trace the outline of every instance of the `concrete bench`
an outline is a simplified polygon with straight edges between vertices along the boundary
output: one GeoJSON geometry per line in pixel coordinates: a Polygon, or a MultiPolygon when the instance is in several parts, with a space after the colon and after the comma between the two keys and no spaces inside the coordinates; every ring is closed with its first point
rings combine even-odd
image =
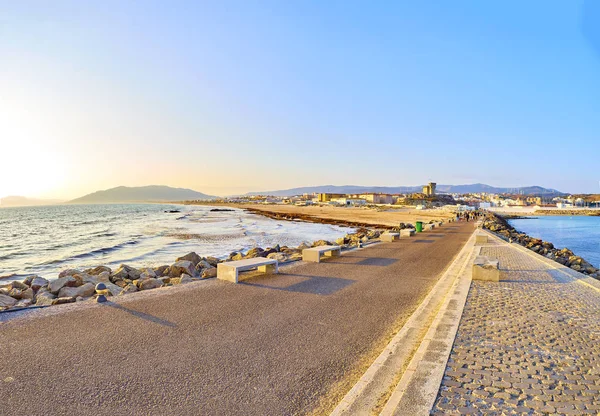
{"type": "Polygon", "coordinates": [[[424,224],[423,226],[424,230],[426,230],[430,231],[434,229],[435,227],[435,225],[433,224],[424,224]]]}
{"type": "Polygon", "coordinates": [[[303,249],[302,253],[302,257],[303,261],[310,262],[315,262],[319,263],[322,255],[329,257],[336,257],[341,255],[341,250],[340,246],[320,246],[316,247],[303,249]]]}
{"type": "Polygon", "coordinates": [[[278,273],[278,260],[259,257],[260,258],[254,258],[235,261],[224,262],[217,265],[217,278],[223,280],[232,281],[230,282],[238,283],[238,275],[240,271],[245,271],[254,269],[258,269],[259,272],[268,273],[278,273]]]}
{"type": "Polygon", "coordinates": [[[475,245],[480,245],[487,244],[488,242],[488,236],[485,234],[476,234],[475,239],[475,245]]]}
{"type": "Polygon", "coordinates": [[[400,230],[400,238],[404,238],[413,236],[414,234],[415,236],[415,229],[411,228],[408,228],[400,230]]]}
{"type": "Polygon", "coordinates": [[[497,259],[492,259],[486,256],[478,256],[475,260],[473,265],[472,272],[472,279],[474,280],[491,281],[496,282],[500,281],[500,277],[499,262],[497,259]]]}
{"type": "Polygon", "coordinates": [[[380,237],[381,241],[388,242],[392,242],[398,240],[400,237],[400,233],[384,233],[380,235],[380,237]]]}

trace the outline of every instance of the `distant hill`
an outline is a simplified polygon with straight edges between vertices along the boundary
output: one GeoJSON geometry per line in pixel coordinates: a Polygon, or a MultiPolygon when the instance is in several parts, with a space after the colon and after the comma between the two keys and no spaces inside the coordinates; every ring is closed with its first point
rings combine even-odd
{"type": "MultiPolygon", "coordinates": [[[[344,185],[340,186],[332,185],[325,185],[323,186],[302,187],[283,190],[259,192],[253,192],[246,194],[247,196],[260,195],[283,196],[290,196],[315,193],[330,193],[353,194],[373,192],[378,193],[392,193],[390,194],[420,192],[423,186],[404,186],[392,187],[344,185]]],[[[538,186],[534,186],[514,188],[505,188],[495,187],[483,184],[472,184],[468,185],[437,185],[437,191],[444,193],[510,193],[528,195],[563,195],[563,193],[554,189],[549,189],[538,186]]]]}
{"type": "Polygon", "coordinates": [[[64,200],[48,199],[37,199],[20,196],[8,196],[0,199],[0,207],[12,207],[29,206],[52,205],[59,204],[65,202],[64,200]]]}
{"type": "Polygon", "coordinates": [[[198,192],[190,189],[151,185],[152,186],[134,187],[128,187],[122,186],[106,190],[98,191],[70,201],[68,203],[81,204],[110,203],[145,202],[181,201],[186,200],[205,200],[216,199],[217,197],[198,192]]]}

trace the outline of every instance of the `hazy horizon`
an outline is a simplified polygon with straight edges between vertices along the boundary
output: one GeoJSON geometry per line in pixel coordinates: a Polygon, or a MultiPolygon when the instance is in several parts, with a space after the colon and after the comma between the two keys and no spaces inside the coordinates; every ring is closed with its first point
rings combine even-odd
{"type": "Polygon", "coordinates": [[[387,2],[336,1],[324,2],[230,1],[216,2],[145,2],[143,8],[127,2],[25,1],[0,4],[0,136],[3,160],[0,164],[0,197],[12,195],[68,200],[111,187],[163,184],[220,196],[324,184],[383,186],[422,184],[431,180],[446,184],[483,183],[499,187],[539,186],[575,193],[598,193],[600,178],[588,156],[600,151],[598,101],[600,94],[600,3],[591,1],[476,2],[464,0],[444,4],[387,2]]]}

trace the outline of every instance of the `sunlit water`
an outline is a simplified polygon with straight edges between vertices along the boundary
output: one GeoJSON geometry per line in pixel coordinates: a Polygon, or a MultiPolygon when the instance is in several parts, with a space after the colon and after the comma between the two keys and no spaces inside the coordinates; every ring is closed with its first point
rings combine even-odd
{"type": "Polygon", "coordinates": [[[109,205],[70,205],[0,209],[0,276],[11,274],[24,275],[33,273],[52,278],[61,270],[68,268],[83,268],[105,265],[112,267],[125,263],[137,267],[171,264],[178,257],[192,251],[204,256],[226,257],[231,251],[245,251],[253,247],[264,247],[279,245],[297,246],[303,242],[310,242],[320,239],[332,240],[342,236],[354,229],[330,225],[274,220],[235,209],[231,212],[210,212],[213,207],[141,204],[109,205]],[[165,210],[181,210],[181,213],[166,213],[165,210]]]}
{"type": "Polygon", "coordinates": [[[582,257],[597,267],[600,267],[600,217],[576,216],[541,216],[536,218],[519,219],[509,220],[510,224],[518,230],[526,233],[532,237],[539,238],[553,243],[556,248],[563,248],[567,247],[577,255],[582,257]]]}

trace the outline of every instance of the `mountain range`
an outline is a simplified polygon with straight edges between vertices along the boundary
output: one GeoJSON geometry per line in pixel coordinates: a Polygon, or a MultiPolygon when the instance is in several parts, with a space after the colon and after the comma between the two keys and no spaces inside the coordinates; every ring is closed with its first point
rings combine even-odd
{"type": "Polygon", "coordinates": [[[209,195],[189,189],[164,186],[150,185],[152,186],[134,187],[129,187],[121,186],[88,194],[79,198],[69,201],[69,203],[78,204],[116,203],[139,202],[159,202],[172,201],[195,200],[208,200],[215,199],[218,197],[209,195]]]}
{"type": "MultiPolygon", "coordinates": [[[[284,190],[257,192],[251,192],[246,194],[246,196],[262,195],[279,196],[290,196],[315,193],[332,193],[349,194],[372,193],[385,193],[396,194],[422,192],[422,186],[402,186],[392,187],[344,185],[340,186],[332,185],[325,185],[323,186],[318,186],[294,188],[284,190]]],[[[478,184],[458,185],[437,185],[437,192],[446,193],[480,193],[484,192],[489,193],[506,193],[528,195],[564,195],[564,193],[554,189],[550,189],[537,186],[532,186],[512,188],[494,187],[489,185],[477,183],[478,184]]]]}

